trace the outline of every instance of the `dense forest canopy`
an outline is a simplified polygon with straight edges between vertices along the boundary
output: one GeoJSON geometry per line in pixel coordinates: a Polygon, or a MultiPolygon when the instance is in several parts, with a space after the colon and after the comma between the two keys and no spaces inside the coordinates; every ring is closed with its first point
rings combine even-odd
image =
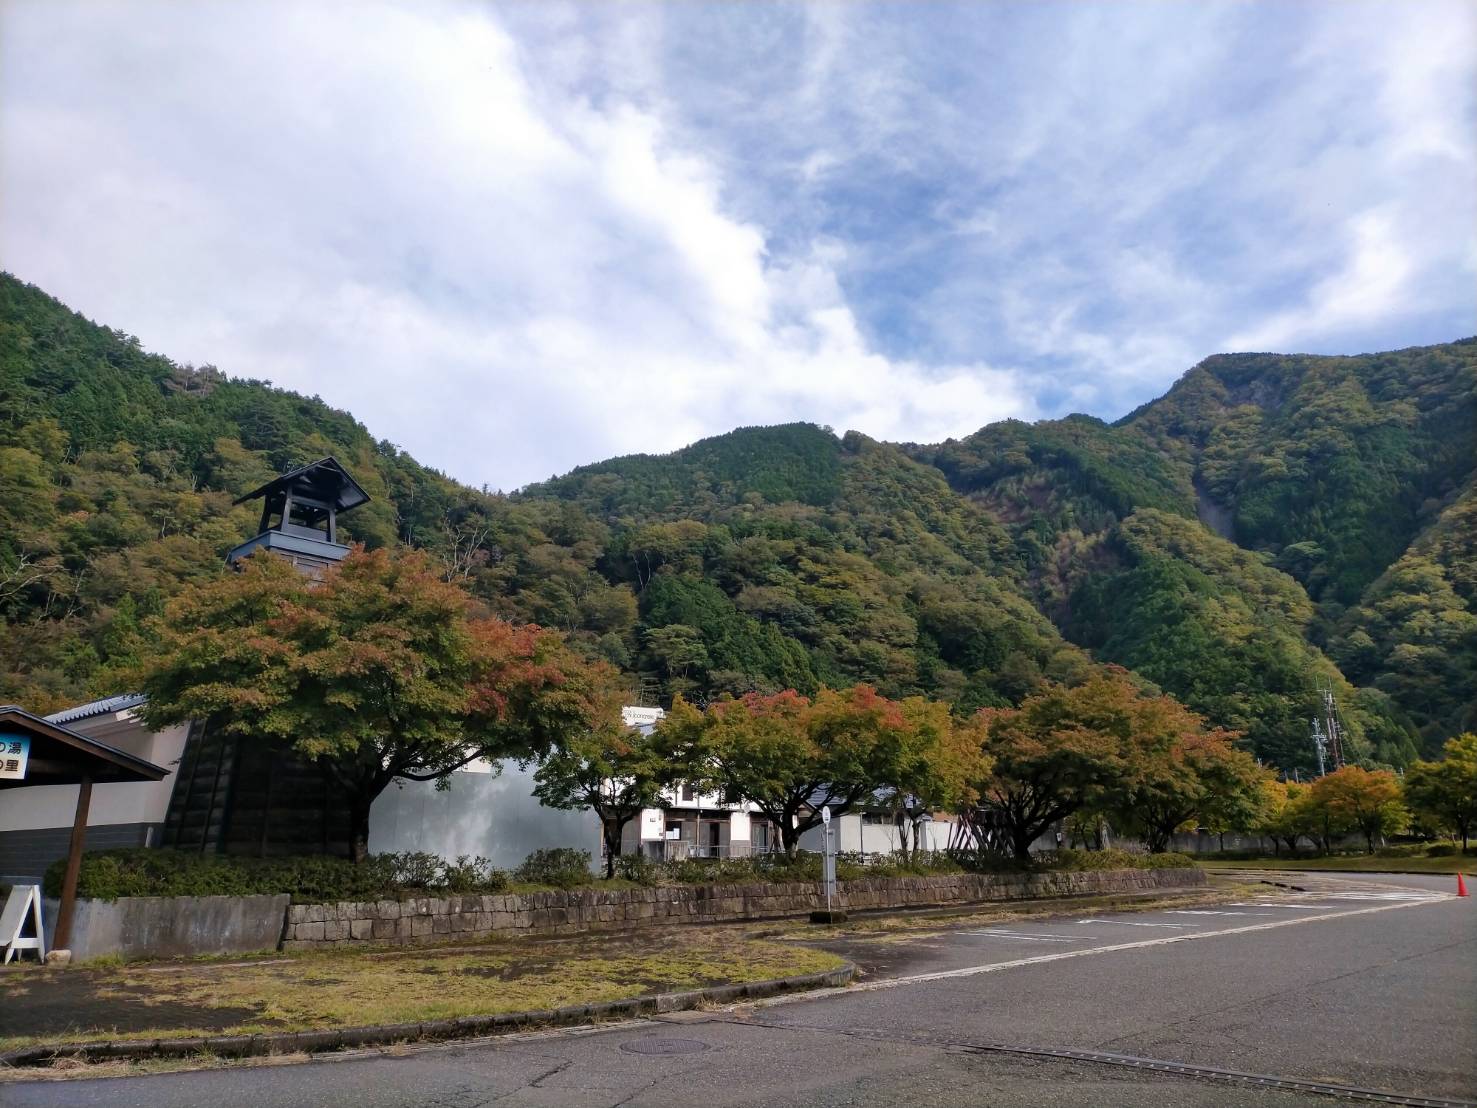
{"type": "Polygon", "coordinates": [[[322,401],[145,352],[134,337],[89,322],[37,289],[4,275],[0,290],[0,696],[41,712],[118,689],[119,673],[148,646],[149,618],[183,584],[221,573],[223,553],[255,531],[255,512],[231,500],[274,474],[329,453],[341,459],[374,499],[343,519],[345,533],[371,548],[402,542],[425,550],[494,614],[560,629],[581,652],[616,663],[644,696],[662,700],[870,683],[886,696],[931,695],[965,710],[1018,705],[1047,681],[1082,682],[1098,660],[1128,666],[1147,687],[1170,691],[1272,764],[1307,771],[1314,762],[1307,729],[1324,685],[1335,689],[1354,757],[1401,766],[1477,723],[1477,493],[1477,341],[1348,358],[1237,354],[1207,359],[1166,394],[1113,426],[1085,415],[1031,425],[1010,421],[940,445],[892,445],[807,424],[739,429],[667,455],[615,458],[506,496],[468,487],[431,470],[322,401]]]}

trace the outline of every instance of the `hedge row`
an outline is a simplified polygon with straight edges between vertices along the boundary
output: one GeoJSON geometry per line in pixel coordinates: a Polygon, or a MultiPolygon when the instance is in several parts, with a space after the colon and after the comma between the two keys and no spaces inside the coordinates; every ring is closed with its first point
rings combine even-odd
{"type": "MultiPolygon", "coordinates": [[[[344,859],[322,856],[262,858],[138,848],[87,853],[82,860],[78,891],[82,897],[110,900],[120,897],[290,894],[295,903],[390,899],[431,895],[498,893],[515,883],[563,889],[595,884],[589,852],[562,847],[536,851],[512,874],[493,868],[485,858],[462,857],[450,862],[427,853],[380,854],[358,865],[344,859]]],[[[1029,867],[999,854],[937,852],[905,858],[843,854],[838,858],[837,875],[840,880],[968,872],[1015,872],[1023,869],[1068,871],[1192,866],[1192,860],[1180,854],[1135,854],[1119,850],[1063,851],[1038,856],[1029,867]]],[[[820,881],[823,862],[818,854],[801,852],[794,858],[772,853],[743,859],[700,860],[659,863],[635,855],[618,859],[618,877],[642,885],[820,881]]],[[[61,860],[47,869],[44,884],[47,895],[58,896],[64,867],[61,860]]]]}
{"type": "MultiPolygon", "coordinates": [[[[401,899],[410,896],[446,893],[497,893],[509,885],[509,874],[493,868],[484,858],[461,857],[452,863],[427,853],[379,854],[357,865],[346,859],[324,856],[256,858],[161,849],[135,848],[85,853],[79,871],[78,896],[112,901],[119,897],[290,894],[296,903],[319,903],[343,900],[401,899]]],[[[60,860],[47,869],[43,882],[46,895],[59,896],[66,860],[60,860]]]]}

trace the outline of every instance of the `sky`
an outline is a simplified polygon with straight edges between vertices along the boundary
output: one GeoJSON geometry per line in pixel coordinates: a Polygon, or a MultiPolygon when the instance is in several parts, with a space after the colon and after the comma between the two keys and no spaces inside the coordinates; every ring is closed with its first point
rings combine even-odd
{"type": "Polygon", "coordinates": [[[1003,418],[1117,417],[1159,394],[1204,356],[1229,351],[1355,353],[1451,340],[1477,333],[1477,3],[1436,0],[1198,3],[560,3],[0,0],[0,267],[171,358],[321,396],[426,463],[470,484],[506,490],[620,453],[663,452],[737,426],[806,420],[887,440],[941,441],[1003,418]]]}

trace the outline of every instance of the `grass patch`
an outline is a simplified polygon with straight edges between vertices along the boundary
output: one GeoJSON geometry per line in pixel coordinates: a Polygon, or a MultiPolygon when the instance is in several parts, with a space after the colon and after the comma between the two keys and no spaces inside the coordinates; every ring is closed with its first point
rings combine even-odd
{"type": "Polygon", "coordinates": [[[1377,855],[1351,855],[1345,856],[1294,858],[1267,858],[1243,860],[1210,860],[1196,863],[1207,869],[1246,869],[1300,871],[1397,872],[1445,874],[1469,873],[1477,868],[1477,859],[1470,855],[1456,855],[1432,857],[1381,857],[1377,855]]]}
{"type": "Polygon", "coordinates": [[[140,963],[105,968],[31,969],[0,974],[0,1049],[54,1042],[124,1038],[263,1033],[408,1022],[553,1008],[733,982],[738,983],[832,970],[843,964],[839,956],[804,946],[756,938],[741,930],[693,928],[573,940],[515,941],[491,947],[450,947],[380,952],[318,952],[254,964],[140,963]]]}

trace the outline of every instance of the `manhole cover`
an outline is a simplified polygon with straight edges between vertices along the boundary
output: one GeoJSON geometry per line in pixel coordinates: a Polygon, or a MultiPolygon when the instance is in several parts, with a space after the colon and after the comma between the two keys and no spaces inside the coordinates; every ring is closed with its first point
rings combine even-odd
{"type": "Polygon", "coordinates": [[[621,1049],[628,1052],[647,1055],[675,1055],[699,1053],[710,1049],[708,1044],[696,1040],[676,1038],[644,1038],[621,1043],[621,1049]]]}

